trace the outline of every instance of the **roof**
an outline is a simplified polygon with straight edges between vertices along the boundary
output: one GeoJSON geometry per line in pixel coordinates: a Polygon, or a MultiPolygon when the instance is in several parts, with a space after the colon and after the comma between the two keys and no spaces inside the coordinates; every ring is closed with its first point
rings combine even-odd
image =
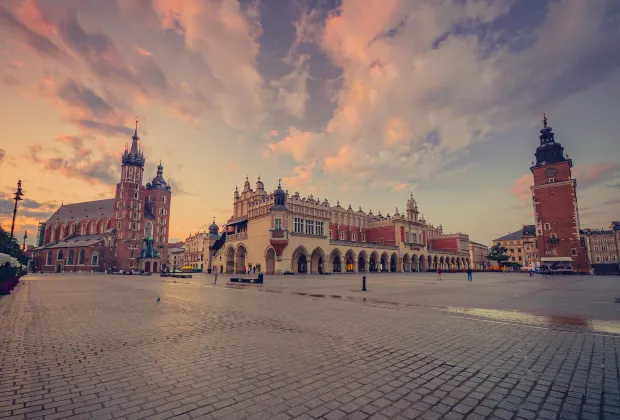
{"type": "Polygon", "coordinates": [[[585,233],[588,235],[613,235],[615,231],[611,230],[593,230],[591,231],[586,231],[585,233]]]}
{"type": "Polygon", "coordinates": [[[542,259],[541,257],[541,262],[572,262],[572,258],[570,257],[543,257],[542,259]]]}
{"type": "Polygon", "coordinates": [[[114,199],[106,199],[104,200],[100,200],[78,203],[63,205],[51,216],[47,223],[57,223],[69,221],[76,221],[86,219],[111,218],[114,217],[114,199]]]}
{"type": "Polygon", "coordinates": [[[91,235],[75,236],[64,240],[46,245],[36,249],[40,250],[60,248],[87,247],[96,244],[100,242],[105,238],[106,234],[94,234],[96,235],[91,235]]]}
{"type": "Polygon", "coordinates": [[[523,225],[523,226],[522,230],[523,234],[534,235],[536,235],[536,226],[534,225],[523,225]]]}
{"type": "Polygon", "coordinates": [[[497,241],[516,240],[522,240],[523,236],[523,231],[524,230],[520,229],[516,231],[502,237],[496,239],[493,241],[497,241]]]}

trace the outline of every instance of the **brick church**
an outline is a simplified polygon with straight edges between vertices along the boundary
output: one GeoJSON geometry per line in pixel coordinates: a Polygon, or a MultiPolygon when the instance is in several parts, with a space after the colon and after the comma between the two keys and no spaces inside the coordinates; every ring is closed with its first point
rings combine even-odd
{"type": "Polygon", "coordinates": [[[122,156],[120,181],[116,186],[115,198],[63,205],[52,215],[48,221],[40,225],[36,248],[33,253],[34,270],[48,272],[103,271],[110,269],[156,272],[166,268],[171,198],[171,188],[166,182],[163,176],[163,166],[159,163],[155,177],[144,185],[143,178],[145,158],[139,147],[138,127],[137,122],[130,150],[126,148],[122,156]]]}
{"type": "Polygon", "coordinates": [[[555,141],[555,136],[545,116],[543,116],[543,127],[540,131],[540,143],[535,152],[536,161],[531,168],[534,182],[531,188],[532,192],[538,251],[541,266],[554,270],[564,270],[582,273],[589,273],[590,267],[585,240],[580,233],[580,222],[576,190],[578,182],[573,178],[571,170],[573,166],[572,162],[564,153],[564,149],[561,144],[555,141]]]}

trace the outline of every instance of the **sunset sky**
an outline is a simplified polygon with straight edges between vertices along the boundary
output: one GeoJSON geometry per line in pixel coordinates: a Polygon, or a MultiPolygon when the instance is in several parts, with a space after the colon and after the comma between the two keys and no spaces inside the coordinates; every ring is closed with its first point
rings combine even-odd
{"type": "Polygon", "coordinates": [[[233,190],[249,176],[252,186],[259,175],[269,190],[274,190],[279,177],[287,190],[385,214],[404,209],[411,190],[425,218],[445,231],[469,233],[472,240],[487,243],[532,221],[529,166],[536,150],[543,107],[557,138],[575,164],[582,227],[605,227],[620,217],[620,2],[616,0],[354,0],[333,1],[275,0],[1,0],[0,5],[0,225],[10,229],[11,197],[20,178],[26,195],[18,214],[17,237],[27,228],[33,244],[37,222],[46,220],[60,204],[112,197],[119,174],[121,154],[132,133],[135,117],[139,119],[140,144],[147,159],[145,178],[153,178],[160,159],[172,188],[171,241],[207,227],[214,216],[220,225],[232,214],[233,190]]]}

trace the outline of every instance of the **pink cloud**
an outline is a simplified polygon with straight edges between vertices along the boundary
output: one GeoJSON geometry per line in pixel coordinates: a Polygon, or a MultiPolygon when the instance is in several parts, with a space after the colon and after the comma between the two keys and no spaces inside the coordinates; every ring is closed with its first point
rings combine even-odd
{"type": "Polygon", "coordinates": [[[143,56],[152,56],[153,54],[153,53],[145,49],[138,47],[140,46],[135,46],[134,48],[137,53],[143,56]]]}
{"type": "Polygon", "coordinates": [[[573,177],[577,180],[578,186],[585,188],[597,184],[605,182],[612,179],[620,177],[620,164],[609,162],[601,162],[591,165],[586,165],[578,166],[573,169],[573,177]]]}
{"type": "Polygon", "coordinates": [[[301,162],[306,161],[308,150],[312,140],[312,133],[302,131],[295,129],[291,129],[290,133],[285,138],[278,142],[272,142],[268,144],[266,149],[262,152],[264,157],[269,157],[275,155],[291,155],[296,161],[301,162]]]}
{"type": "Polygon", "coordinates": [[[279,134],[278,130],[274,129],[269,132],[269,135],[273,137],[277,137],[279,134]]]}
{"type": "Polygon", "coordinates": [[[35,0],[23,0],[15,10],[16,14],[20,21],[24,23],[27,27],[41,35],[48,35],[57,33],[56,25],[45,16],[39,8],[35,0]]]}
{"type": "Polygon", "coordinates": [[[291,190],[302,190],[308,193],[315,194],[317,190],[316,186],[312,182],[312,171],[315,165],[312,161],[311,163],[302,165],[295,167],[293,171],[293,175],[289,177],[283,177],[282,182],[284,187],[291,190]]]}
{"type": "Polygon", "coordinates": [[[531,192],[530,188],[533,184],[533,176],[529,173],[518,178],[513,184],[510,189],[510,193],[519,201],[519,207],[526,207],[530,204],[531,196],[531,192]]]}

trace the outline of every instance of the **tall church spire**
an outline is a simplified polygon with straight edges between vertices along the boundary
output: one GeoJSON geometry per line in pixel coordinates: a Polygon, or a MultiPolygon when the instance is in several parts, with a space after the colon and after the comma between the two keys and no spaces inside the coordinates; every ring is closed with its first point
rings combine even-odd
{"type": "Polygon", "coordinates": [[[133,134],[132,139],[131,154],[136,155],[139,153],[138,145],[138,141],[139,139],[137,131],[138,127],[138,120],[136,117],[134,136],[133,134]]]}
{"type": "Polygon", "coordinates": [[[138,128],[138,120],[136,119],[135,131],[132,137],[132,143],[131,148],[128,152],[126,148],[122,158],[122,164],[125,165],[144,167],[145,160],[143,154],[139,149],[138,144],[139,137],[137,132],[138,128]]]}

